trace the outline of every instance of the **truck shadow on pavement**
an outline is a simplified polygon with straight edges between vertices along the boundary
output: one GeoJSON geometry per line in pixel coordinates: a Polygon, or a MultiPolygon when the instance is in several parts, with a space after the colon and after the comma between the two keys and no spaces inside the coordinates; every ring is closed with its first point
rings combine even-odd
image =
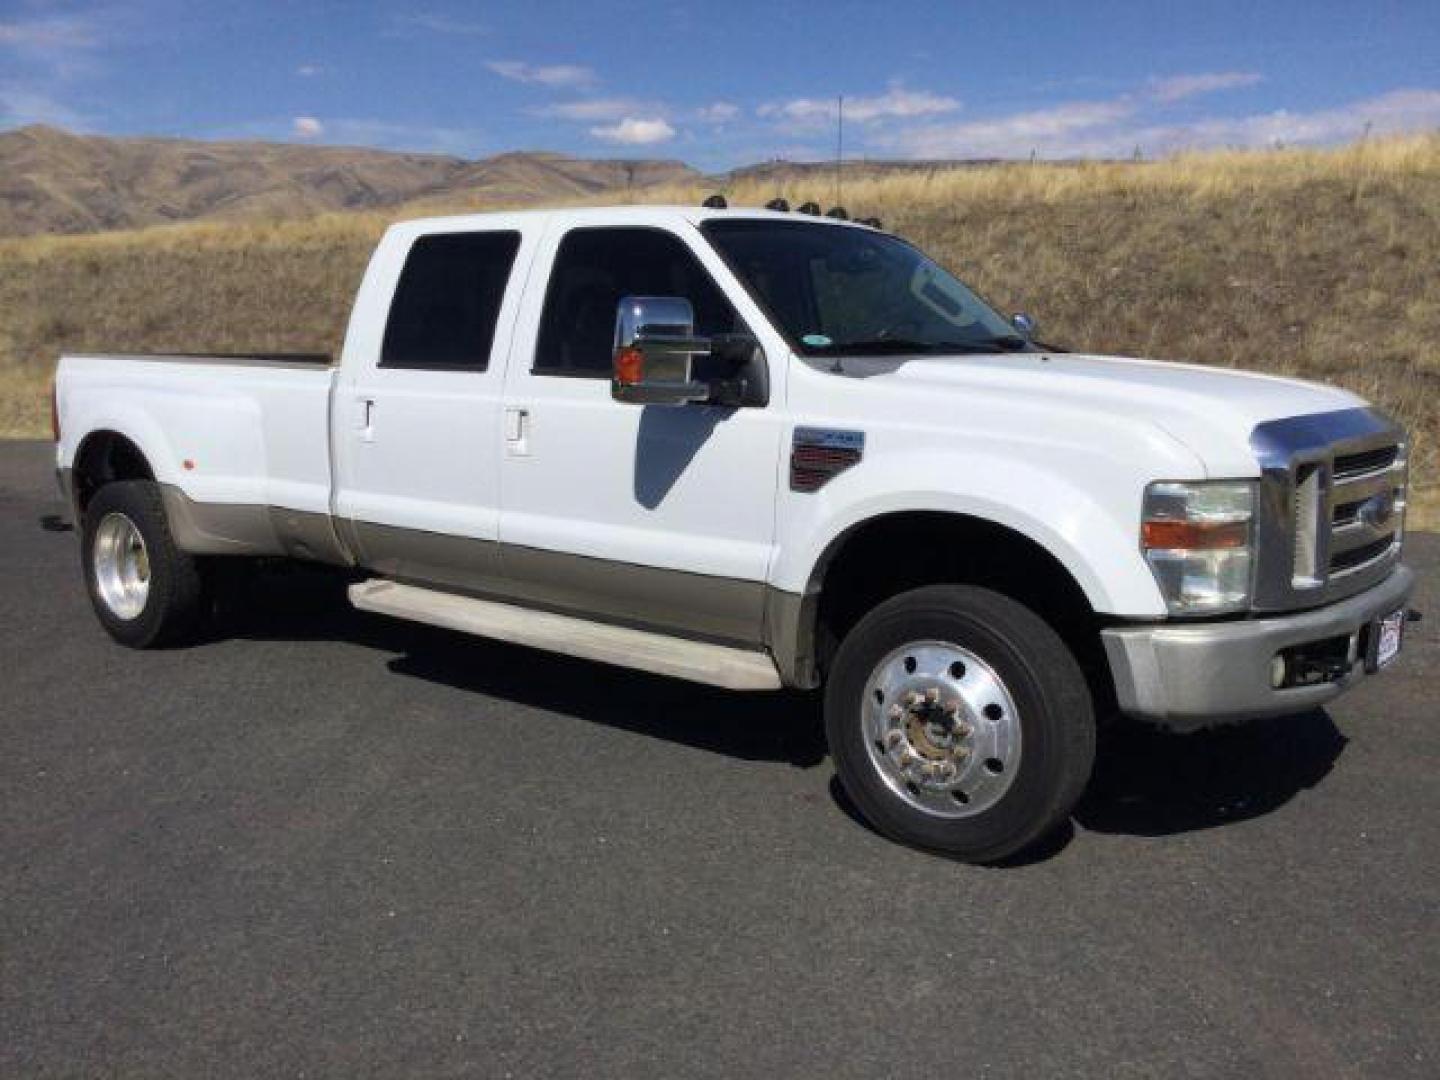
{"type": "Polygon", "coordinates": [[[1258,817],[1276,809],[1302,791],[1317,785],[1331,770],[1348,742],[1323,709],[1182,735],[1131,724],[1119,724],[1102,732],[1092,782],[1074,813],[1079,824],[1090,831],[1147,836],[1159,836],[1203,830],[1258,817]]]}
{"type": "MultiPolygon", "coordinates": [[[[1071,819],[1046,840],[999,865],[1014,867],[1045,861],[1061,852],[1076,836],[1076,826],[1090,832],[1158,837],[1201,831],[1259,817],[1282,806],[1300,792],[1317,785],[1329,773],[1348,742],[1323,709],[1182,736],[1121,721],[1102,731],[1091,781],[1071,819]]],[[[836,803],[855,823],[873,832],[834,777],[829,788],[836,803]]]]}
{"type": "MultiPolygon", "coordinates": [[[[747,761],[779,761],[802,769],[820,766],[826,758],[819,693],[739,694],[357,612],[344,600],[343,585],[330,577],[300,571],[257,582],[241,608],[222,619],[220,636],[261,640],[341,640],[395,655],[386,664],[394,673],[747,761]]],[[[1073,817],[1087,831],[1155,837],[1205,830],[1265,815],[1324,779],[1348,743],[1323,708],[1301,713],[1181,736],[1123,722],[1102,728],[1094,776],[1073,817]]],[[[1064,849],[1074,831],[1070,828],[1023,860],[1040,861],[1064,849]]],[[[831,784],[833,798],[852,819],[864,824],[838,784],[831,784]]]]}
{"type": "Polygon", "coordinates": [[[793,692],[743,694],[517,646],[354,610],[345,599],[343,582],[328,575],[302,569],[262,575],[246,587],[242,603],[222,616],[217,637],[259,640],[343,640],[395,656],[385,662],[390,671],[509,703],[564,715],[745,760],[783,762],[805,769],[821,764],[826,756],[818,695],[793,692]]]}

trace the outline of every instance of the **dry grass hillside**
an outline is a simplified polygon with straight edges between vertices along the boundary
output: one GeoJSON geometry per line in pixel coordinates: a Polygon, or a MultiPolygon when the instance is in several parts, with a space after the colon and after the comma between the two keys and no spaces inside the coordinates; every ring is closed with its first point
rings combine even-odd
{"type": "MultiPolygon", "coordinates": [[[[1000,165],[845,179],[845,199],[853,213],[875,215],[943,260],[1005,309],[1026,309],[1039,317],[1046,338],[1079,349],[1143,354],[1300,375],[1353,388],[1397,414],[1416,432],[1416,479],[1433,493],[1440,478],[1440,288],[1440,135],[1328,150],[1200,154],[1150,164],[1000,165]]],[[[37,435],[45,429],[44,380],[61,350],[335,349],[370,246],[389,218],[379,214],[350,214],[279,224],[198,224],[101,235],[0,240],[0,388],[5,431],[37,435]]],[[[827,200],[834,178],[814,174],[737,179],[728,193],[733,203],[760,204],[776,195],[827,200]]],[[[708,190],[699,183],[630,189],[629,197],[649,201],[697,202],[708,190]]],[[[455,205],[429,199],[431,210],[455,205]]]]}
{"type": "Polygon", "coordinates": [[[490,205],[581,197],[612,189],[624,190],[659,182],[677,182],[699,174],[676,161],[575,159],[556,154],[516,153],[475,161],[440,155],[400,153],[370,149],[253,142],[213,142],[177,139],[83,136],[40,125],[0,133],[0,236],[94,232],[200,219],[273,220],[304,218],[331,211],[391,208],[416,200],[447,201],[452,206],[469,199],[490,205]]]}

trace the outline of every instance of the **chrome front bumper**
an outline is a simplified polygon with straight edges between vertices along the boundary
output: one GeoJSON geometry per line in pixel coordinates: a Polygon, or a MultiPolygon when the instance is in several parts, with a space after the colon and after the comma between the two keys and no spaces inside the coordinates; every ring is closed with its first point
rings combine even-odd
{"type": "Polygon", "coordinates": [[[1241,621],[1154,624],[1108,628],[1102,634],[1122,712],[1183,732],[1217,724],[1301,711],[1329,701],[1359,681],[1366,673],[1365,657],[1356,657],[1356,645],[1364,626],[1406,605],[1416,581],[1413,572],[1401,564],[1384,580],[1364,592],[1320,609],[1241,621]],[[1275,690],[1271,682],[1271,662],[1280,651],[1342,636],[1350,637],[1348,670],[1333,681],[1275,690]]]}

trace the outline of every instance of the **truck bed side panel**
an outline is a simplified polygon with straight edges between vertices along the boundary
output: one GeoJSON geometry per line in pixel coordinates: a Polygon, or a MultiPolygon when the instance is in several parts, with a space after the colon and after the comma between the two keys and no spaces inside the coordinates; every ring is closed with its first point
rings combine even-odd
{"type": "Polygon", "coordinates": [[[314,549],[335,546],[329,522],[330,496],[329,411],[333,370],[326,365],[234,359],[88,356],[62,358],[57,379],[62,434],[58,465],[72,468],[86,436],[108,430],[124,436],[138,447],[163,489],[183,547],[206,552],[331,555],[314,549]],[[294,550],[294,536],[304,536],[303,550],[294,550]]]}

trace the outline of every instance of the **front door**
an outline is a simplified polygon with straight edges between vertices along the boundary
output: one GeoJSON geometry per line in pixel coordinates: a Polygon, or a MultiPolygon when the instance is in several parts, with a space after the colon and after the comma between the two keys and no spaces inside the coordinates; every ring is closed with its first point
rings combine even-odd
{"type": "MultiPolygon", "coordinates": [[[[504,568],[511,590],[533,602],[697,637],[744,643],[761,641],[766,580],[772,551],[780,428],[778,407],[643,406],[612,401],[609,380],[617,304],[624,295],[685,297],[694,305],[697,334],[744,330],[763,321],[746,298],[744,317],[715,282],[729,273],[693,229],[681,232],[648,227],[555,228],[537,256],[535,281],[549,280],[542,300],[528,300],[519,323],[507,379],[500,527],[504,568]]],[[[772,401],[783,391],[774,371],[775,345],[770,342],[772,401]]]]}

